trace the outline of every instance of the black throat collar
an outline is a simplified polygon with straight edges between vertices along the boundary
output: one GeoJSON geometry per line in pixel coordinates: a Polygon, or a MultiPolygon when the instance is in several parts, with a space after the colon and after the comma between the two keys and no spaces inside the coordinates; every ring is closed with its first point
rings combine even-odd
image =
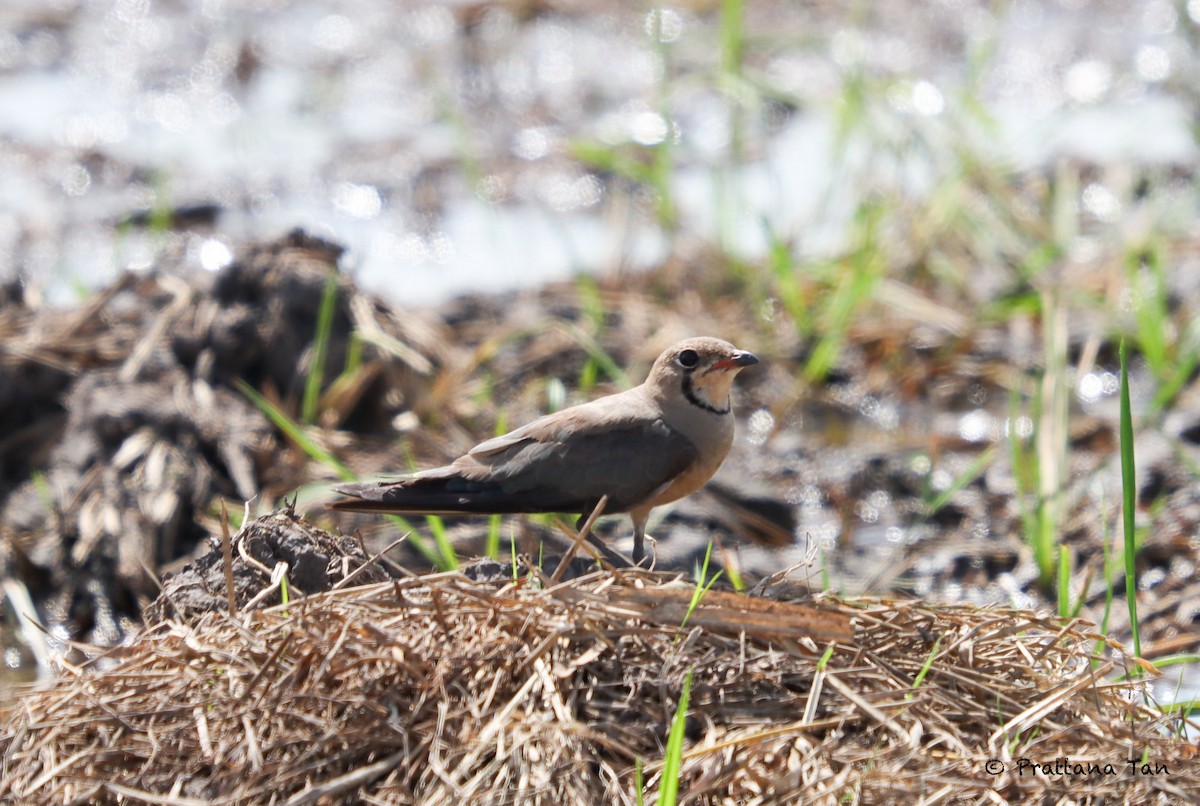
{"type": "Polygon", "coordinates": [[[699,397],[696,393],[693,381],[693,376],[692,372],[686,372],[683,377],[682,390],[685,397],[690,403],[708,412],[719,415],[724,415],[730,412],[731,406],[727,405],[725,408],[718,408],[707,403],[699,397]]]}

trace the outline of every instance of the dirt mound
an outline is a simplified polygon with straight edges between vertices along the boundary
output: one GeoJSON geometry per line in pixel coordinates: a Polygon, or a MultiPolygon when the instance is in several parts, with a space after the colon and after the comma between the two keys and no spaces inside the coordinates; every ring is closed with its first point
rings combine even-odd
{"type": "Polygon", "coordinates": [[[601,572],[557,585],[538,570],[523,567],[518,577],[478,583],[459,573],[420,576],[315,595],[270,608],[230,614],[222,607],[189,623],[164,620],[93,668],[77,669],[48,689],[25,697],[0,732],[1,799],[20,802],[423,803],[636,803],[639,785],[649,798],[663,786],[665,745],[687,679],[691,679],[679,792],[691,802],[976,802],[980,800],[1175,803],[1200,786],[1193,746],[1173,737],[1179,724],[1142,705],[1139,685],[1108,683],[1114,667],[1092,657],[1099,636],[1028,612],[929,607],[910,603],[824,600],[817,606],[711,591],[691,610],[695,585],[643,571],[601,572]]]}
{"type": "Polygon", "coordinates": [[[353,582],[359,585],[391,579],[382,566],[370,561],[364,545],[352,537],[332,534],[316,528],[288,509],[273,512],[250,523],[227,541],[216,537],[209,538],[207,549],[195,561],[163,580],[163,591],[145,613],[147,623],[155,623],[169,617],[189,621],[204,613],[227,609],[234,612],[256,606],[280,604],[288,599],[337,589],[353,582]]]}
{"type": "Polygon", "coordinates": [[[219,532],[215,500],[225,499],[237,511],[248,500],[273,501],[315,475],[303,455],[280,444],[275,427],[243,391],[242,382],[283,407],[295,409],[313,365],[320,306],[330,282],[335,292],[324,377],[341,377],[353,332],[373,334],[387,349],[370,345],[358,351],[362,361],[319,412],[333,423],[370,431],[383,429],[402,408],[412,373],[428,372],[434,363],[414,341],[416,319],[404,323],[383,305],[358,293],[337,271],[341,247],[295,232],[277,241],[253,246],[221,273],[174,274],[168,268],[143,275],[127,274],[74,310],[31,309],[19,294],[6,295],[0,310],[0,526],[0,579],[25,588],[47,625],[82,639],[104,644],[138,628],[141,609],[158,593],[154,577],[159,567],[194,551],[199,543],[219,532]]]}

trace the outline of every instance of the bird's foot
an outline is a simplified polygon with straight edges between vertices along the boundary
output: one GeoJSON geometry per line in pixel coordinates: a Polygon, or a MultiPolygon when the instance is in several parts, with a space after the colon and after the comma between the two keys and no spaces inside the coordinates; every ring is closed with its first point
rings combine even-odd
{"type": "Polygon", "coordinates": [[[649,556],[647,553],[643,544],[639,542],[635,542],[632,556],[634,561],[635,566],[653,570],[656,564],[657,556],[656,548],[657,542],[654,538],[648,535],[644,535],[643,540],[649,544],[649,556]]]}

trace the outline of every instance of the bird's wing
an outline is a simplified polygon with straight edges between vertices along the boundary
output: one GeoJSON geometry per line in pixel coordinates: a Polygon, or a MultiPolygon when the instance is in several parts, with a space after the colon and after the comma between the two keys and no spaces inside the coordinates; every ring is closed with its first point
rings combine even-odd
{"type": "Polygon", "coordinates": [[[609,496],[608,508],[610,512],[624,511],[656,496],[661,489],[697,462],[697,451],[689,441],[659,420],[641,422],[622,428],[576,430],[561,440],[541,442],[530,440],[513,447],[503,463],[490,465],[488,477],[508,495],[534,503],[544,501],[545,508],[560,511],[583,511],[591,508],[604,495],[609,496]]]}
{"type": "Polygon", "coordinates": [[[449,467],[465,478],[496,483],[505,494],[552,511],[580,511],[589,509],[604,495],[609,495],[608,512],[624,511],[646,500],[696,463],[699,456],[693,443],[662,420],[658,411],[638,390],[634,390],[550,414],[510,433],[482,443],[449,467]]]}
{"type": "Polygon", "coordinates": [[[608,512],[622,512],[650,499],[698,461],[698,453],[691,441],[665,423],[643,399],[625,394],[574,407],[539,419],[511,433],[484,442],[449,466],[423,471],[410,478],[382,484],[342,485],[338,490],[376,504],[367,508],[350,501],[336,508],[401,509],[409,511],[520,512],[588,512],[602,496],[609,495],[608,512]]]}

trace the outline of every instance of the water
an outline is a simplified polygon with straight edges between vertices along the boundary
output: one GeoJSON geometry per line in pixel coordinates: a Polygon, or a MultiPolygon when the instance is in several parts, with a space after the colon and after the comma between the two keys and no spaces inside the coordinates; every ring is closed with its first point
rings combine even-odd
{"type": "MultiPolygon", "coordinates": [[[[68,301],[125,268],[144,269],[165,251],[183,252],[190,264],[217,269],[238,243],[300,226],[351,246],[350,266],[363,285],[408,305],[430,304],[466,290],[505,290],[573,275],[652,266],[689,241],[720,242],[735,255],[761,255],[769,234],[797,239],[808,252],[828,251],[844,240],[846,219],[872,182],[899,181],[918,193],[943,166],[920,153],[921,139],[936,150],[975,130],[979,145],[1001,164],[1037,171],[1065,158],[1103,163],[1194,165],[1197,154],[1188,126],[1198,3],[1182,18],[1173,3],[1017,2],[1005,5],[945,0],[939,14],[914,14],[907,4],[888,5],[857,17],[785,3],[753,4],[746,21],[745,87],[723,87],[719,72],[720,19],[682,7],[651,11],[613,2],[566,14],[550,7],[532,15],[506,8],[368,0],[160,3],[138,0],[86,4],[8,2],[0,18],[0,276],[24,275],[53,301],[68,301]],[[649,193],[612,171],[572,159],[572,145],[585,141],[640,160],[638,149],[669,143],[674,164],[667,186],[678,206],[678,230],[659,227],[649,193]],[[211,202],[226,210],[214,229],[187,234],[140,234],[114,225],[135,210],[211,202]],[[842,142],[838,116],[856,79],[877,99],[867,126],[842,142]],[[964,92],[976,64],[984,64],[972,91],[991,119],[990,126],[962,126],[964,92]]],[[[1100,216],[1112,212],[1116,194],[1101,183],[1088,197],[1100,216]]]]}
{"type": "MultiPolygon", "coordinates": [[[[1021,0],[1005,4],[952,0],[929,4],[881,4],[860,13],[781,2],[756,3],[747,13],[743,76],[720,76],[720,18],[685,6],[654,11],[617,2],[559,9],[358,0],[161,3],[9,0],[0,13],[0,278],[22,275],[51,302],[69,302],[124,270],[145,271],[167,252],[208,271],[227,264],[238,244],[299,226],[350,246],[347,267],[362,285],[406,306],[434,304],[463,291],[502,291],[574,275],[649,267],[704,243],[744,257],[760,256],[773,236],[810,255],[842,247],[856,204],[880,188],[921,201],[967,145],[1008,175],[1051,176],[1063,162],[1096,167],[1070,203],[1102,229],[1124,222],[1133,179],[1145,168],[1193,174],[1198,156],[1190,116],[1195,101],[1200,3],[1021,0]],[[641,167],[664,145],[673,161],[664,185],[676,206],[677,227],[662,226],[648,187],[621,174],[618,157],[641,167]],[[220,204],[219,219],[177,231],[118,226],[133,211],[204,203],[220,204]],[[582,143],[618,162],[592,165],[573,156],[582,143]]],[[[833,447],[819,469],[829,485],[857,473],[870,439],[912,447],[928,434],[1005,448],[1006,400],[928,418],[885,400],[843,423],[809,423],[833,447]]],[[[799,531],[821,551],[832,550],[847,528],[858,551],[874,555],[928,536],[929,523],[904,530],[886,484],[865,490],[845,523],[821,496],[811,467],[787,494],[799,507],[799,531]]],[[[1101,369],[1078,386],[1081,403],[1112,406],[1112,374],[1101,369]]],[[[923,593],[953,597],[957,580],[938,581],[939,555],[914,569],[923,593]]],[[[952,483],[968,456],[924,469],[933,494],[952,483]]],[[[1184,226],[1195,219],[1195,199],[1181,194],[1176,214],[1184,226]]],[[[864,577],[877,579],[883,568],[851,560],[864,577]]],[[[1070,244],[1077,257],[1096,245],[1082,236],[1070,244]]],[[[794,456],[776,434],[775,452],[794,456]]],[[[913,475],[897,465],[888,479],[913,475]]],[[[811,544],[795,547],[800,562],[811,544]]]]}

